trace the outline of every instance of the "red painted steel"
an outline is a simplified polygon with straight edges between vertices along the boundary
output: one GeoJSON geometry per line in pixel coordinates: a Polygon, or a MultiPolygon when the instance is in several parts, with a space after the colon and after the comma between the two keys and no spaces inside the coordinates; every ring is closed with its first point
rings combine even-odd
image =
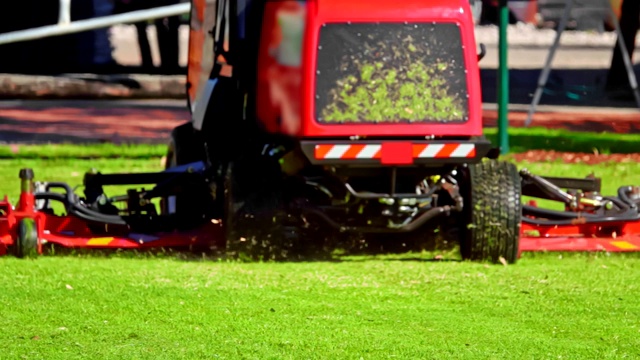
{"type": "Polygon", "coordinates": [[[343,136],[358,135],[381,136],[414,136],[418,134],[427,134],[441,136],[482,136],[481,92],[477,57],[473,51],[465,51],[465,65],[467,72],[469,118],[468,122],[459,124],[353,124],[336,126],[319,124],[315,119],[315,82],[316,62],[320,28],[326,23],[391,22],[428,22],[455,23],[460,26],[463,45],[467,48],[476,48],[472,15],[467,0],[439,0],[429,1],[429,6],[425,6],[425,2],[420,0],[405,0],[400,7],[397,2],[382,0],[355,0],[346,2],[341,0],[328,0],[324,1],[310,1],[307,12],[307,25],[303,58],[303,113],[302,136],[343,136]]]}
{"type": "Polygon", "coordinates": [[[14,210],[7,198],[0,202],[0,255],[6,255],[17,237],[18,224],[21,219],[30,218],[36,220],[38,235],[38,253],[43,254],[43,244],[51,244],[69,248],[134,249],[163,248],[220,248],[223,244],[224,238],[220,224],[216,222],[211,222],[191,231],[144,234],[129,233],[121,227],[114,226],[112,230],[106,234],[94,234],[85,221],[73,216],[58,216],[34,210],[33,194],[23,193],[20,201],[14,210]]]}

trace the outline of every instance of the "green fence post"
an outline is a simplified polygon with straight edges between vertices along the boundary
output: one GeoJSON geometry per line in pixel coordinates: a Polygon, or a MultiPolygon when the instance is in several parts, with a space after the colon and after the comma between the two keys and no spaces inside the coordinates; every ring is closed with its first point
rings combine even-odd
{"type": "Polygon", "coordinates": [[[502,154],[507,154],[509,150],[508,121],[509,86],[508,49],[507,34],[507,30],[509,23],[509,9],[507,4],[507,0],[500,0],[499,5],[499,58],[498,81],[498,139],[499,145],[502,154]]]}

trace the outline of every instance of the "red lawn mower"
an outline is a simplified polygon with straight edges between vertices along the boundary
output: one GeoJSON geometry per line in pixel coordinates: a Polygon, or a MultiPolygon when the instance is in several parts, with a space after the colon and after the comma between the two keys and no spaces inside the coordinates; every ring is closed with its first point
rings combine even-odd
{"type": "Polygon", "coordinates": [[[468,0],[399,1],[349,0],[270,1],[264,0],[193,0],[189,58],[188,97],[192,120],[172,131],[166,170],[158,173],[104,174],[92,170],[85,175],[83,193],[79,195],[65,183],[35,182],[31,168],[20,171],[22,192],[17,206],[0,201],[0,253],[23,257],[41,254],[45,246],[112,249],[177,248],[220,249],[230,255],[258,260],[283,260],[316,257],[355,239],[366,244],[399,244],[440,236],[459,243],[463,260],[515,263],[521,251],[549,250],[628,251],[638,250],[640,191],[635,187],[622,187],[616,197],[601,196],[599,178],[574,179],[539,177],[498,159],[499,153],[482,134],[481,92],[478,62],[485,48],[476,46],[473,21],[468,0]],[[523,196],[553,200],[564,204],[562,211],[521,204],[523,196]],[[122,196],[109,197],[103,187],[112,185],[151,186],[132,189],[122,196]],[[61,203],[66,211],[58,215],[50,204],[61,203]]]}

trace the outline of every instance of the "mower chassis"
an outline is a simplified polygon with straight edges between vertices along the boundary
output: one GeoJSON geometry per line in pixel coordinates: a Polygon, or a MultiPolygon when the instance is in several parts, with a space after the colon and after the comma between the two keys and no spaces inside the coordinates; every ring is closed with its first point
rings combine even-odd
{"type": "MultiPolygon", "coordinates": [[[[553,210],[538,208],[534,199],[523,206],[519,252],[544,251],[588,251],[631,252],[640,250],[640,187],[621,186],[616,197],[600,195],[600,178],[558,178],[535,176],[525,169],[520,172],[523,196],[555,201],[564,204],[565,210],[553,210]]],[[[34,251],[42,255],[44,245],[50,244],[67,248],[108,249],[149,249],[153,248],[202,249],[224,248],[224,232],[219,221],[212,219],[188,230],[168,229],[161,231],[133,232],[124,230],[116,224],[102,224],[104,231],[96,233],[87,220],[75,215],[58,216],[43,210],[36,210],[37,195],[33,192],[33,173],[29,168],[20,171],[21,189],[20,199],[15,207],[10,204],[7,198],[0,202],[0,255],[6,255],[10,249],[21,258],[29,255],[29,244],[20,244],[30,238],[24,233],[32,222],[37,239],[34,251]]],[[[86,180],[100,185],[158,183],[177,180],[176,173],[186,177],[195,175],[178,169],[173,172],[134,174],[112,174],[95,176],[86,180]]],[[[430,212],[426,212],[410,226],[399,229],[390,229],[389,232],[410,232],[439,214],[456,210],[447,208],[435,208],[430,212]]],[[[308,213],[321,216],[328,224],[343,231],[358,231],[367,232],[366,228],[346,229],[322,213],[307,209],[308,213]]],[[[354,197],[365,198],[379,194],[362,194],[350,189],[354,197]]],[[[51,183],[53,187],[66,187],[62,184],[51,183]]]]}
{"type": "Polygon", "coordinates": [[[520,251],[587,251],[632,252],[640,250],[640,204],[640,187],[630,186],[620,187],[616,197],[600,195],[601,180],[595,177],[575,178],[541,177],[532,174],[524,168],[520,173],[523,183],[523,196],[555,201],[564,205],[563,211],[538,208],[536,200],[532,200],[523,206],[523,220],[521,228],[520,251]]]}

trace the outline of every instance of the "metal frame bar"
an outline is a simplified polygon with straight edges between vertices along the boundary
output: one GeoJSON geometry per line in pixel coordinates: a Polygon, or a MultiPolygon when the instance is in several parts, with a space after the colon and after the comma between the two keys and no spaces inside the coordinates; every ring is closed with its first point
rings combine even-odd
{"type": "MultiPolygon", "coordinates": [[[[525,126],[529,126],[533,120],[533,116],[539,103],[552,68],[552,63],[556,52],[559,46],[561,36],[567,25],[571,11],[578,0],[568,0],[563,12],[553,44],[550,49],[545,64],[539,77],[537,87],[525,122],[525,126]]],[[[612,6],[608,0],[602,0],[603,6],[607,11],[613,22],[617,37],[617,41],[621,49],[630,84],[638,107],[640,107],[640,93],[638,89],[638,85],[630,55],[624,43],[619,23],[612,6]]]]}
{"type": "Polygon", "coordinates": [[[70,0],[60,0],[61,10],[58,24],[11,32],[0,34],[0,45],[49,37],[81,32],[109,27],[114,25],[130,23],[186,14],[191,11],[191,3],[182,3],[168,6],[158,7],[151,9],[128,12],[123,14],[97,17],[97,18],[75,21],[70,21],[70,0]]]}
{"type": "Polygon", "coordinates": [[[60,4],[59,10],[59,14],[58,25],[60,26],[69,25],[71,22],[71,18],[70,14],[71,10],[71,0],[59,0],[60,4]]]}

